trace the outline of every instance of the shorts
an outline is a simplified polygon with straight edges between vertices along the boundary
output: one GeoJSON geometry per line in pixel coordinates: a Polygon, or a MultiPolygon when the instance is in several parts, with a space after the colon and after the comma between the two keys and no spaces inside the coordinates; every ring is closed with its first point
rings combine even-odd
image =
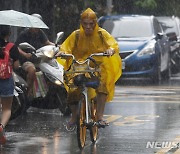
{"type": "Polygon", "coordinates": [[[108,95],[108,91],[105,83],[101,82],[100,83],[100,84],[96,91],[98,92],[96,93],[103,93],[107,95],[108,95]]]}
{"type": "Polygon", "coordinates": [[[13,77],[8,78],[10,79],[0,79],[0,97],[10,97],[14,96],[14,82],[13,77]]]}
{"type": "Polygon", "coordinates": [[[28,62],[24,62],[22,66],[23,70],[28,71],[26,70],[30,67],[34,67],[35,70],[35,66],[32,62],[26,61],[28,62]]]}
{"type": "MultiPolygon", "coordinates": [[[[69,88],[67,101],[69,105],[74,105],[78,103],[80,99],[80,97],[81,95],[79,90],[77,89],[72,89],[70,90],[69,88]]],[[[97,95],[97,93],[103,93],[107,95],[108,95],[108,89],[107,91],[106,84],[101,82],[100,83],[99,87],[95,90],[97,95]]]]}

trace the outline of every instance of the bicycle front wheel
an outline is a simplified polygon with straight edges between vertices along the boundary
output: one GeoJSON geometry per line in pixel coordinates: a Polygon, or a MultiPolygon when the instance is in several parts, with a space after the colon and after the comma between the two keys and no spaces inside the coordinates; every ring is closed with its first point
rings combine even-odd
{"type": "Polygon", "coordinates": [[[85,98],[83,95],[82,98],[80,102],[79,101],[79,106],[77,118],[77,135],[78,145],[81,150],[85,145],[86,139],[86,127],[85,123],[86,117],[86,107],[85,98]]]}
{"type": "Polygon", "coordinates": [[[98,135],[98,126],[94,123],[97,122],[97,103],[94,101],[92,101],[91,104],[91,118],[94,124],[90,127],[90,134],[91,140],[93,143],[97,141],[98,135]]]}

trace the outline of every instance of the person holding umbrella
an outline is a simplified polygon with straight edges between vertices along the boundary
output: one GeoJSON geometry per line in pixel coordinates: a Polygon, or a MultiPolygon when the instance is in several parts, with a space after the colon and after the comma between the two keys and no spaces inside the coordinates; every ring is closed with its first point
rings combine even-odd
{"type": "MultiPolygon", "coordinates": [[[[43,46],[48,45],[54,45],[54,43],[50,42],[48,38],[42,29],[38,28],[27,28],[21,32],[17,38],[16,42],[14,43],[18,46],[20,43],[25,42],[29,43],[31,45],[36,49],[38,49],[43,46]]],[[[32,54],[30,53],[28,53],[20,49],[19,48],[20,56],[20,62],[24,71],[27,72],[27,76],[26,77],[28,85],[28,94],[29,100],[31,100],[33,96],[33,91],[32,93],[33,88],[33,84],[35,79],[35,75],[36,69],[33,63],[29,60],[32,56],[32,54]]],[[[41,15],[37,14],[32,14],[32,16],[33,16],[42,20],[42,19],[41,15]]]]}
{"type": "MultiPolygon", "coordinates": [[[[0,79],[0,102],[2,109],[1,109],[2,111],[0,123],[0,144],[5,144],[6,142],[6,138],[4,133],[4,129],[8,122],[10,118],[11,114],[11,108],[13,100],[14,92],[14,83],[13,78],[11,73],[10,76],[11,77],[3,77],[2,74],[3,71],[2,68],[3,63],[0,63],[0,74],[1,72],[0,79]]],[[[10,36],[11,32],[10,26],[4,25],[0,25],[0,58],[1,60],[5,58],[5,54],[7,54],[8,53],[4,53],[8,51],[9,57],[9,62],[15,69],[19,68],[19,52],[17,46],[12,43],[9,43],[8,40],[10,36]]]]}

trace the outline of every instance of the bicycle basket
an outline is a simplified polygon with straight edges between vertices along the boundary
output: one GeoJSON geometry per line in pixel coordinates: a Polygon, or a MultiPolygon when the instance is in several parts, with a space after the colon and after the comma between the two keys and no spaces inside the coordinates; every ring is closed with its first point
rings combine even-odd
{"type": "Polygon", "coordinates": [[[90,87],[95,89],[99,86],[100,82],[97,76],[96,78],[95,76],[90,78],[85,76],[85,74],[78,74],[80,75],[76,75],[73,80],[74,85],[79,86],[77,87],[82,86],[83,86],[83,85],[87,87],[90,87]]]}

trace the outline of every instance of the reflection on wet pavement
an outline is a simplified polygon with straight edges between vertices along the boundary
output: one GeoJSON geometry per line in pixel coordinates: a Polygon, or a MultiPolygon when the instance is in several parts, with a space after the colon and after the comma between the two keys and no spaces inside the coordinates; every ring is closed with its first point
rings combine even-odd
{"type": "MultiPolygon", "coordinates": [[[[112,102],[106,104],[105,117],[110,123],[110,126],[99,130],[99,138],[96,144],[91,143],[89,134],[88,132],[86,146],[81,152],[77,145],[76,132],[67,132],[63,125],[69,118],[62,116],[59,110],[47,110],[32,108],[28,110],[27,114],[10,122],[6,129],[7,133],[6,133],[8,140],[7,144],[0,149],[0,154],[122,154],[149,154],[161,152],[161,154],[166,153],[161,151],[164,149],[161,145],[165,142],[176,143],[177,145],[180,141],[180,134],[179,130],[180,126],[180,84],[178,79],[166,83],[162,83],[158,85],[138,84],[117,84],[116,89],[115,96],[112,102]],[[156,143],[158,143],[160,147],[152,146],[156,143]]],[[[167,148],[167,146],[164,151],[172,151],[172,148],[167,148]]],[[[174,153],[178,151],[178,149],[174,149],[174,153]]]]}

